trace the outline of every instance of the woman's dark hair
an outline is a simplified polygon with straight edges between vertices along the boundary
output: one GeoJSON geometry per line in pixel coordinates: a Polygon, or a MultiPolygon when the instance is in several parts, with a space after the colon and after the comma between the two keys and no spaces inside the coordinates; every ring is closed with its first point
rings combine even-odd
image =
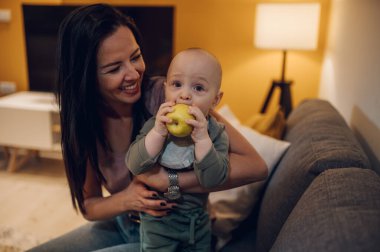
{"type": "MultiPolygon", "coordinates": [[[[79,208],[81,212],[85,214],[83,189],[86,177],[86,166],[88,162],[93,168],[98,179],[104,183],[105,179],[99,169],[97,145],[100,145],[106,152],[111,150],[105,135],[99,109],[104,103],[100,94],[96,71],[97,67],[97,55],[100,43],[115,32],[121,26],[126,26],[132,31],[139,46],[142,47],[140,34],[133,20],[109,5],[103,4],[95,4],[77,8],[64,19],[59,28],[58,47],[58,83],[57,98],[60,109],[62,152],[73,205],[75,209],[79,208]]],[[[140,128],[144,119],[145,111],[141,98],[134,106],[134,123],[133,136],[135,136],[140,128]]]]}

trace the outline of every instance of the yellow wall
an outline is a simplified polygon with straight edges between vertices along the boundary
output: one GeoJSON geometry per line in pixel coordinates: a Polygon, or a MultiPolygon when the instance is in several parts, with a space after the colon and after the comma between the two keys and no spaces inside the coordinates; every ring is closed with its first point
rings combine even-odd
{"type": "Polygon", "coordinates": [[[0,9],[10,9],[12,17],[11,22],[7,23],[0,23],[0,81],[12,81],[16,83],[18,87],[18,90],[26,90],[27,76],[27,72],[25,48],[23,25],[21,14],[21,7],[19,1],[6,0],[4,1],[0,1],[0,9]]]}
{"type": "MultiPolygon", "coordinates": [[[[175,30],[174,53],[188,47],[202,47],[209,50],[217,56],[221,62],[223,69],[223,79],[222,88],[225,94],[221,104],[227,103],[243,122],[252,114],[259,111],[272,80],[280,78],[282,55],[280,51],[266,51],[256,49],[253,45],[253,34],[255,6],[259,2],[274,2],[276,1],[238,0],[150,0],[143,1],[133,0],[114,0],[105,2],[122,5],[132,4],[137,5],[171,5],[176,7],[175,20],[175,30]]],[[[98,1],[84,0],[0,0],[0,8],[12,9],[12,21],[8,23],[0,23],[0,80],[16,81],[18,90],[28,90],[27,69],[21,3],[70,4],[94,3],[98,1]]],[[[321,24],[318,50],[309,52],[289,52],[288,56],[286,78],[295,81],[292,86],[293,104],[297,105],[302,99],[310,97],[317,97],[319,84],[329,5],[329,0],[301,1],[303,2],[320,2],[322,6],[321,24]]]]}

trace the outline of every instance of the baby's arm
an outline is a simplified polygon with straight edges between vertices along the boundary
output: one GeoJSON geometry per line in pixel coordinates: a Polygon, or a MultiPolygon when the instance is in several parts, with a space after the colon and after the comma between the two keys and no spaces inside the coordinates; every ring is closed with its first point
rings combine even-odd
{"type": "Polygon", "coordinates": [[[136,139],[130,146],[126,156],[126,164],[128,168],[134,175],[138,175],[146,171],[151,168],[157,161],[158,157],[162,150],[166,137],[168,133],[166,128],[165,123],[171,121],[164,115],[172,110],[171,103],[165,103],[161,105],[161,106],[156,116],[148,120],[144,125],[139,135],[136,139]]]}
{"type": "Polygon", "coordinates": [[[193,166],[197,177],[201,185],[208,189],[216,187],[221,185],[227,180],[229,171],[229,157],[228,153],[229,145],[228,137],[225,131],[223,129],[214,140],[213,145],[209,151],[203,159],[199,161],[195,161],[193,166]]]}
{"type": "Polygon", "coordinates": [[[148,133],[154,126],[155,118],[150,118],[144,125],[136,139],[130,146],[126,155],[125,161],[128,168],[134,175],[138,175],[145,172],[153,166],[155,162],[155,158],[151,158],[147,151],[145,147],[145,138],[148,133]]]}
{"type": "Polygon", "coordinates": [[[201,111],[197,107],[192,107],[189,112],[195,116],[196,120],[190,120],[189,122],[194,128],[191,136],[194,142],[195,148],[195,153],[194,170],[200,184],[206,188],[212,188],[220,185],[224,183],[228,176],[228,169],[229,165],[228,158],[228,154],[229,144],[228,137],[222,126],[217,123],[215,119],[210,118],[211,129],[216,132],[210,132],[212,135],[210,138],[209,132],[208,122],[201,111]]]}
{"type": "Polygon", "coordinates": [[[194,143],[195,160],[198,161],[202,160],[204,158],[211,148],[213,144],[210,138],[208,131],[208,122],[202,112],[199,108],[195,106],[191,106],[189,109],[189,113],[193,115],[196,119],[187,119],[186,121],[189,125],[193,126],[193,130],[191,134],[191,137],[194,143]]]}
{"type": "Polygon", "coordinates": [[[167,113],[172,111],[173,110],[172,106],[175,104],[172,102],[168,102],[161,104],[161,105],[157,113],[154,126],[148,133],[145,138],[145,145],[147,152],[149,156],[154,157],[158,155],[161,151],[165,142],[166,138],[168,134],[168,131],[166,127],[166,123],[168,123],[172,120],[166,116],[167,113]]]}

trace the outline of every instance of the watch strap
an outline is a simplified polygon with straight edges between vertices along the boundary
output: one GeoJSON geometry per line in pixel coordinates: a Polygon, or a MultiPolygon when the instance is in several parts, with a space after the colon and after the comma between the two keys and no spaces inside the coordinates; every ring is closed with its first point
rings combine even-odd
{"type": "Polygon", "coordinates": [[[169,169],[167,170],[168,174],[169,184],[168,190],[164,195],[167,199],[172,200],[176,200],[180,198],[181,196],[180,189],[178,181],[178,175],[176,171],[172,169],[169,169]]]}

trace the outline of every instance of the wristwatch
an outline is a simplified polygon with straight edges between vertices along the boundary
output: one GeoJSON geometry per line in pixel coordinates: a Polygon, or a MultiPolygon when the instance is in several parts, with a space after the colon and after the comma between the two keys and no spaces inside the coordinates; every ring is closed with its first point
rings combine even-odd
{"type": "Polygon", "coordinates": [[[164,195],[167,199],[172,200],[176,200],[180,198],[181,196],[178,180],[178,175],[176,171],[171,169],[168,169],[167,172],[168,172],[169,184],[168,191],[164,193],[164,195]]]}

